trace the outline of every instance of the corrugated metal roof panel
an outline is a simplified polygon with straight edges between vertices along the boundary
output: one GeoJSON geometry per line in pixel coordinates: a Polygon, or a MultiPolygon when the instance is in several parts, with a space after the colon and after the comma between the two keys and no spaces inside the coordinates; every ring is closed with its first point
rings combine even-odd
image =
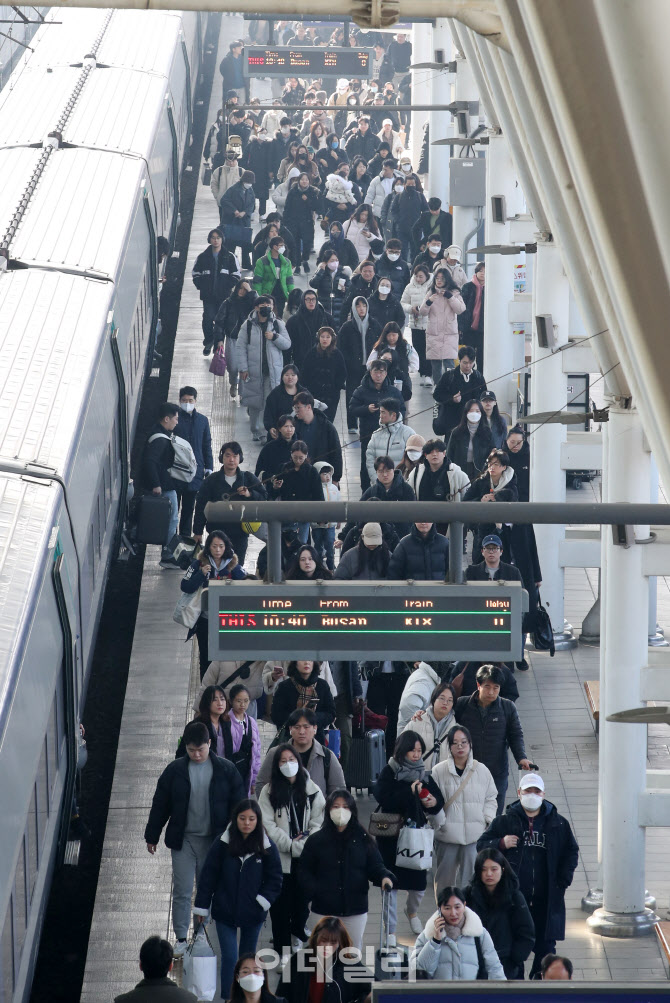
{"type": "Polygon", "coordinates": [[[107,65],[145,70],[168,77],[169,72],[177,39],[181,28],[181,12],[117,10],[106,32],[98,52],[98,61],[107,65]]]}
{"type": "MultiPolygon", "coordinates": [[[[11,258],[26,263],[43,264],[92,272],[110,277],[114,276],[125,247],[136,195],[147,170],[141,160],[108,152],[79,149],[60,149],[53,152],[32,197],[11,246],[11,258]]],[[[0,177],[11,177],[20,171],[26,151],[22,149],[0,149],[0,177]]],[[[7,192],[4,187],[0,189],[0,233],[4,230],[17,205],[16,192],[7,192]]]]}
{"type": "Polygon", "coordinates": [[[0,279],[0,455],[39,462],[64,471],[81,412],[86,406],[89,389],[89,376],[97,359],[114,290],[110,283],[42,270],[8,271],[0,279]]]}

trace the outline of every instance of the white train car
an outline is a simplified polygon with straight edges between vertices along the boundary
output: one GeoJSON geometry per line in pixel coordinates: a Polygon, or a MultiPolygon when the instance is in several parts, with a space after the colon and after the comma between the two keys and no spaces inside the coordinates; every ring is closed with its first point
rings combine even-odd
{"type": "Polygon", "coordinates": [[[68,11],[60,8],[34,38],[34,53],[28,53],[0,95],[0,331],[0,806],[0,1001],[18,1003],[28,997],[52,870],[65,848],[77,757],[78,729],[110,561],[116,554],[129,474],[129,452],[158,318],[157,237],[172,239],[176,226],[181,168],[190,139],[193,96],[200,68],[205,24],[204,15],[150,12],[68,11]]]}

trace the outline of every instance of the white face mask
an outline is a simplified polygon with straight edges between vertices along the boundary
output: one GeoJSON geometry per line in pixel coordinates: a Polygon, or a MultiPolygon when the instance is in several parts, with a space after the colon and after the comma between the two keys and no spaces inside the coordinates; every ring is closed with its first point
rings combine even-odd
{"type": "Polygon", "coordinates": [[[540,808],[543,800],[543,796],[532,793],[530,794],[524,794],[520,796],[520,800],[522,807],[526,808],[531,811],[534,811],[540,808]]]}
{"type": "Polygon", "coordinates": [[[440,249],[440,245],[430,245],[429,249],[431,253],[435,254],[436,255],[439,253],[440,249]]]}
{"type": "Polygon", "coordinates": [[[404,191],[404,186],[399,184],[394,185],[394,190],[396,193],[400,193],[404,191]]]}
{"type": "Polygon", "coordinates": [[[421,458],[422,454],[422,450],[407,450],[407,456],[410,461],[415,462],[421,458]]]}
{"type": "Polygon", "coordinates": [[[381,285],[379,288],[379,292],[383,295],[388,295],[391,291],[391,287],[386,285],[381,285]]]}
{"type": "Polygon", "coordinates": [[[255,992],[262,988],[264,984],[264,977],[262,974],[254,973],[250,973],[250,974],[243,976],[238,979],[239,984],[243,990],[250,992],[255,992]]]}
{"type": "Polygon", "coordinates": [[[388,259],[393,262],[397,261],[400,257],[400,253],[392,253],[388,252],[387,255],[388,259]]]}
{"type": "Polygon", "coordinates": [[[247,190],[251,189],[252,186],[251,183],[243,183],[243,186],[245,190],[247,190]]]}
{"type": "Polygon", "coordinates": [[[406,173],[410,173],[412,169],[411,164],[402,164],[401,167],[402,171],[406,173]]]}
{"type": "Polygon", "coordinates": [[[288,136],[290,133],[290,127],[284,126],[285,127],[281,127],[281,134],[284,136],[288,136]]]}
{"type": "Polygon", "coordinates": [[[285,252],[285,246],[279,246],[278,245],[277,250],[280,255],[283,255],[285,252]]]}
{"type": "Polygon", "coordinates": [[[186,412],[191,413],[195,407],[195,403],[191,402],[180,402],[180,408],[186,412]]]}
{"type": "Polygon", "coordinates": [[[283,776],[289,778],[297,775],[299,768],[299,764],[294,760],[284,762],[280,765],[279,769],[283,776]]]}
{"type": "Polygon", "coordinates": [[[329,262],[328,263],[328,268],[332,271],[337,271],[339,267],[339,261],[331,261],[329,262]]]}
{"type": "Polygon", "coordinates": [[[333,808],[330,812],[330,817],[333,823],[337,826],[346,826],[352,817],[352,814],[350,810],[346,808],[333,808]]]}
{"type": "Polygon", "coordinates": [[[467,416],[467,421],[476,424],[481,420],[481,414],[478,412],[469,412],[467,416]]]}

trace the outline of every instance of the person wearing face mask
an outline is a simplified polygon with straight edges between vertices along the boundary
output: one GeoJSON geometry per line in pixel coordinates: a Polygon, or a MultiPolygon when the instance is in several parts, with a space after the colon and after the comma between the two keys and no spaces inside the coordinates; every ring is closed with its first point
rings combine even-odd
{"type": "Polygon", "coordinates": [[[335,131],[340,136],[346,124],[347,115],[346,110],[348,100],[352,93],[349,80],[345,78],[337,79],[337,84],[335,90],[328,99],[328,107],[334,109],[338,109],[333,112],[335,131]]]}
{"type": "Polygon", "coordinates": [[[179,391],[179,404],[181,411],[179,423],[179,436],[189,442],[193,450],[197,463],[196,474],[190,482],[175,481],[178,502],[182,505],[178,533],[183,537],[191,537],[196,495],[204,480],[213,470],[213,461],[210,426],[207,417],[196,411],[197,391],[194,387],[184,386],[179,391]]]}
{"type": "Polygon", "coordinates": [[[222,198],[220,207],[226,240],[230,250],[240,246],[242,254],[242,268],[251,269],[251,217],[255,208],[255,195],[253,187],[255,177],[251,171],[244,171],[239,181],[227,190],[222,198]]]}
{"type": "MultiPolygon", "coordinates": [[[[273,311],[274,302],[271,296],[264,295],[259,297],[252,313],[242,326],[238,337],[237,352],[241,381],[241,401],[248,411],[254,441],[259,441],[263,434],[262,418],[266,401],[270,392],[280,381],[283,359],[283,351],[290,348],[290,339],[284,323],[276,317],[273,311]]],[[[285,270],[286,281],[294,282],[290,262],[285,270]]]]}
{"type": "Polygon", "coordinates": [[[229,1003],[287,1003],[284,998],[273,994],[269,988],[268,981],[267,968],[259,963],[259,960],[253,952],[246,952],[241,954],[234,968],[229,1003]]]}
{"type": "Polygon", "coordinates": [[[306,357],[315,344],[318,330],[322,327],[335,327],[334,319],[328,311],[328,307],[321,304],[318,300],[316,292],[311,288],[305,290],[302,294],[302,300],[298,310],[287,322],[287,330],[291,339],[291,357],[296,366],[302,369],[306,357]]]}
{"type": "Polygon", "coordinates": [[[294,287],[293,271],[290,260],[286,255],[286,246],[282,236],[271,237],[267,252],[258,259],[254,268],[253,285],[259,296],[270,296],[274,299],[275,313],[278,318],[282,317],[288,296],[294,287]]]}
{"type": "Polygon", "coordinates": [[[242,167],[253,173],[255,178],[254,187],[255,194],[258,199],[258,205],[259,219],[265,217],[268,199],[272,182],[272,137],[264,130],[260,130],[256,136],[252,134],[242,159],[242,167]]]}
{"type": "Polygon", "coordinates": [[[367,465],[367,447],[374,432],[379,424],[380,408],[382,401],[393,398],[400,413],[405,414],[405,406],[401,393],[388,379],[388,364],[382,360],[375,360],[363,377],[360,384],[355,390],[350,401],[349,412],[352,417],[359,422],[359,430],[361,450],[361,467],[360,472],[361,490],[365,491],[370,485],[371,481],[367,465]]]}
{"type": "Polygon", "coordinates": [[[213,196],[219,209],[221,222],[221,211],[220,209],[221,201],[227,190],[239,181],[242,173],[242,169],[238,164],[238,159],[236,151],[231,148],[227,148],[225,155],[225,159],[221,165],[213,170],[210,184],[210,188],[213,196]]]}
{"type": "Polygon", "coordinates": [[[348,163],[348,157],[345,151],[341,148],[339,138],[335,132],[331,132],[326,136],[325,143],[325,148],[318,151],[316,155],[316,160],[320,173],[323,184],[329,175],[335,171],[343,163],[348,163]]]}
{"type": "Polygon", "coordinates": [[[321,830],[308,838],[300,858],[299,877],[307,901],[311,903],[311,921],[316,924],[325,916],[339,917],[357,949],[361,949],[368,911],[368,889],[370,881],[389,891],[395,884],[395,875],[386,868],[376,844],[358,820],[357,803],[348,790],[342,789],[331,792],[326,802],[324,823],[321,830]]]}
{"type": "Polygon", "coordinates": [[[426,440],[420,435],[416,433],[408,439],[405,445],[405,450],[402,461],[398,464],[396,469],[400,471],[404,479],[407,481],[411,473],[422,459],[423,455],[422,450],[426,440]]]}
{"type": "Polygon", "coordinates": [[[282,970],[278,989],[289,1003],[314,1003],[317,999],[324,1003],[354,1003],[362,999],[368,999],[372,988],[370,971],[361,964],[352,963],[351,950],[353,943],[346,928],[340,919],[334,916],[328,916],[320,920],[313,929],[306,947],[292,955],[282,970]]]}
{"type": "MultiPolygon", "coordinates": [[[[370,171],[373,175],[373,179],[365,195],[364,203],[371,206],[374,217],[379,224],[387,197],[393,193],[393,186],[395,182],[395,170],[398,162],[393,158],[387,157],[378,168],[378,172],[370,167],[370,171]]],[[[382,143],[380,150],[384,147],[382,143]]]]}
{"type": "Polygon", "coordinates": [[[289,189],[284,208],[284,217],[294,236],[296,244],[296,265],[294,270],[296,275],[300,273],[300,263],[302,263],[304,272],[309,273],[309,258],[313,250],[314,242],[314,217],[320,208],[320,196],[318,190],[313,186],[309,175],[301,168],[302,172],[298,178],[297,184],[289,189]]]}
{"type": "Polygon", "coordinates": [[[324,819],[325,797],[300,761],[299,755],[291,744],[284,743],[272,750],[272,767],[269,783],[263,787],[259,800],[267,834],[278,848],[282,865],[283,881],[281,893],[270,909],[274,950],[281,955],[287,950],[301,948],[306,937],[305,926],[309,913],[297,876],[298,862],[308,837],[320,829],[324,819]]]}
{"type": "Polygon", "coordinates": [[[355,246],[351,240],[345,237],[343,223],[336,221],[329,224],[328,238],[323,244],[318,254],[317,265],[326,260],[332,251],[336,254],[342,267],[349,269],[349,276],[359,264],[359,256],[355,246]]]}
{"type": "MultiPolygon", "coordinates": [[[[436,253],[430,247],[431,237],[440,249],[451,244],[452,239],[453,221],[451,213],[443,209],[441,200],[435,196],[428,200],[428,207],[427,211],[422,212],[412,231],[413,244],[415,248],[424,248],[432,254],[436,253]]],[[[415,266],[420,261],[420,256],[414,262],[415,266]]]]}
{"type": "Polygon", "coordinates": [[[380,219],[380,226],[382,233],[387,240],[395,236],[394,229],[394,221],[391,213],[392,207],[399,196],[403,194],[405,189],[405,179],[398,169],[394,173],[393,183],[389,193],[386,197],[383,204],[380,219]]]}
{"type": "Polygon", "coordinates": [[[387,241],[384,252],[375,265],[375,271],[380,280],[385,279],[391,283],[391,291],[400,309],[401,318],[389,317],[388,320],[394,320],[401,325],[404,321],[404,310],[400,305],[400,301],[405,288],[410,280],[410,272],[408,264],[402,257],[402,245],[400,239],[392,238],[387,241]]]}
{"type": "MultiPolygon", "coordinates": [[[[367,307],[367,300],[374,292],[377,282],[372,254],[367,259],[363,260],[353,272],[348,294],[343,306],[343,317],[353,320],[353,310],[354,300],[359,297],[365,298],[367,307]]],[[[364,353],[363,362],[367,357],[368,353],[364,353]]],[[[342,334],[342,328],[339,333],[342,334]]]]}
{"type": "Polygon", "coordinates": [[[223,228],[215,228],[208,233],[208,248],[197,257],[192,270],[192,280],[199,292],[203,310],[202,320],[203,342],[203,355],[208,356],[212,350],[215,320],[218,311],[224,301],[230,294],[240,276],[240,268],[235,255],[225,246],[223,228]]]}
{"type": "Polygon", "coordinates": [[[351,271],[348,267],[342,266],[336,252],[329,251],[325,259],[319,263],[315,273],[309,281],[310,287],[316,290],[319,301],[324,309],[333,317],[333,329],[338,330],[344,319],[342,315],[342,308],[349,289],[351,271]]]}
{"type": "Polygon", "coordinates": [[[438,385],[443,373],[454,367],[454,361],[459,351],[458,316],[464,311],[465,307],[459,291],[446,269],[438,268],[434,273],[426,296],[418,312],[428,318],[426,330],[426,357],[431,363],[433,382],[438,385]]]}
{"type": "Polygon", "coordinates": [[[444,434],[447,442],[450,433],[461,421],[465,405],[474,400],[479,402],[481,396],[487,389],[485,380],[481,371],[475,368],[475,350],[470,346],[462,346],[458,351],[458,366],[444,372],[433,392],[433,398],[439,406],[437,415],[433,420],[433,429],[436,435],[444,434]]]}
{"type": "MultiPolygon", "coordinates": [[[[390,235],[401,241],[401,252],[403,260],[407,261],[411,259],[412,251],[413,229],[427,205],[425,197],[418,187],[418,180],[415,174],[408,172],[405,176],[405,183],[403,192],[395,193],[387,212],[387,233],[390,225],[390,235]]],[[[406,166],[411,166],[405,164],[401,163],[401,169],[406,166]]]]}
{"type": "Polygon", "coordinates": [[[519,881],[520,889],[528,905],[535,927],[534,959],[529,977],[531,979],[540,971],[542,960],[547,953],[555,954],[557,941],[565,939],[565,891],[571,885],[578,862],[579,847],[567,819],[559,814],[554,804],[545,799],[545,783],[538,773],[527,773],[521,780],[517,792],[520,799],[509,805],[504,815],[499,815],[477,841],[478,850],[498,848],[510,863],[519,881]]]}
{"type": "Polygon", "coordinates": [[[447,444],[447,460],[456,464],[467,474],[468,479],[472,483],[486,470],[487,460],[492,447],[492,442],[490,430],[482,421],[483,413],[480,402],[470,400],[463,408],[459,424],[450,433],[447,444]]]}
{"type": "Polygon", "coordinates": [[[276,180],[279,168],[281,163],[287,155],[290,144],[299,141],[299,136],[298,129],[294,127],[291,120],[288,116],[284,115],[280,120],[279,128],[276,132],[272,143],[271,158],[271,170],[276,180]]]}
{"type": "MultiPolygon", "coordinates": [[[[352,298],[351,289],[346,302],[343,306],[342,316],[352,315],[340,328],[339,341],[344,358],[347,371],[345,392],[346,390],[347,423],[350,436],[356,434],[356,420],[350,411],[350,406],[353,395],[367,371],[366,360],[369,354],[369,348],[381,332],[377,322],[371,318],[365,293],[356,293],[352,298]],[[351,299],[350,311],[346,306],[351,299]]],[[[359,289],[368,286],[370,295],[375,282],[373,262],[367,262],[362,266],[360,274],[353,277],[351,287],[359,289]]]]}
{"type": "Polygon", "coordinates": [[[215,317],[214,324],[214,346],[215,350],[225,345],[227,368],[231,397],[237,396],[238,378],[237,359],[235,347],[241,325],[249,315],[258,298],[249,281],[240,279],[235,285],[229,296],[221,305],[215,317]]]}
{"type": "Polygon", "coordinates": [[[447,268],[457,286],[462,290],[467,282],[467,275],[461,264],[462,254],[460,246],[452,244],[444,248],[441,266],[447,268]]]}
{"type": "Polygon", "coordinates": [[[406,323],[412,330],[412,343],[418,357],[419,363],[418,369],[420,386],[433,387],[431,375],[432,371],[431,363],[426,357],[426,329],[428,322],[428,318],[419,312],[425,297],[427,286],[431,276],[430,266],[426,264],[415,264],[410,281],[402,292],[401,303],[406,315],[406,323]]]}
{"type": "Polygon", "coordinates": [[[395,129],[392,118],[388,116],[388,112],[385,107],[384,112],[385,116],[382,121],[382,127],[377,134],[378,140],[387,144],[391,151],[391,156],[397,159],[400,158],[404,150],[404,146],[399,134],[395,129]]]}

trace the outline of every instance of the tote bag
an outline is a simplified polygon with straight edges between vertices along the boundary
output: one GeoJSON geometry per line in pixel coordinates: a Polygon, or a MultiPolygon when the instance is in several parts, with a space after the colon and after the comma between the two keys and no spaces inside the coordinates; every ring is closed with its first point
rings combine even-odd
{"type": "Polygon", "coordinates": [[[189,944],[184,955],[182,987],[195,995],[199,1001],[210,1001],[214,999],[217,987],[218,962],[203,922],[189,944]]]}
{"type": "Polygon", "coordinates": [[[432,829],[428,827],[417,828],[406,825],[399,832],[396,854],[396,866],[412,870],[423,871],[428,871],[432,866],[433,842],[434,834],[432,829]]]}
{"type": "Polygon", "coordinates": [[[174,610],[173,616],[173,620],[177,623],[189,629],[193,628],[201,613],[201,602],[203,587],[200,587],[196,592],[188,594],[182,592],[174,610]]]}

